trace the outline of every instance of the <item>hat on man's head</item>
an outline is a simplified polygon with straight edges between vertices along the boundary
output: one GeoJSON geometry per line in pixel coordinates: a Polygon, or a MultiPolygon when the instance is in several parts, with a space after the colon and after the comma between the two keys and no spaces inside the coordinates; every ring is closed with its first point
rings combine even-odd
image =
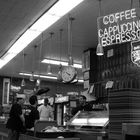
{"type": "Polygon", "coordinates": [[[18,94],[17,92],[16,97],[17,98],[21,98],[25,99],[25,94],[18,94]]]}

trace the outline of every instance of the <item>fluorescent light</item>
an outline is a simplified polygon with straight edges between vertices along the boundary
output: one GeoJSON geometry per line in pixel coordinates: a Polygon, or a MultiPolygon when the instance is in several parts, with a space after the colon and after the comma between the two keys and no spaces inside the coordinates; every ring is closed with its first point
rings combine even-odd
{"type": "Polygon", "coordinates": [[[61,18],[59,17],[54,16],[56,15],[51,15],[47,13],[44,15],[36,22],[29,28],[36,31],[42,32],[52,25],[53,24],[59,19],[61,18]]]}
{"type": "Polygon", "coordinates": [[[1,62],[2,60],[2,63],[0,63],[0,68],[1,68],[5,65],[11,60],[19,53],[32,41],[40,34],[40,32],[36,32],[32,30],[29,30],[29,29],[17,40],[7,52],[7,53],[4,54],[0,59],[1,62]]]}
{"type": "Polygon", "coordinates": [[[2,60],[0,60],[0,68],[2,68],[7,62],[2,60]]]}
{"type": "MultiPolygon", "coordinates": [[[[41,75],[35,74],[32,76],[37,77],[49,79],[52,79],[57,80],[57,77],[55,76],[45,75],[41,75]]],[[[19,75],[29,76],[29,77],[33,74],[31,73],[21,73],[23,72],[19,73],[19,75]]],[[[78,82],[83,82],[83,80],[78,80],[78,82]]]]}
{"type": "Polygon", "coordinates": [[[80,64],[74,64],[72,65],[76,68],[82,68],[82,65],[80,64]]]}
{"type": "Polygon", "coordinates": [[[42,32],[48,28],[63,16],[79,4],[84,0],[60,0],[52,7],[42,16],[30,27],[30,29],[42,32]]]}
{"type": "Polygon", "coordinates": [[[6,53],[4,56],[5,57],[1,57],[0,62],[0,69],[5,65],[13,58],[17,55],[15,54],[6,53]]]}
{"type": "MultiPolygon", "coordinates": [[[[61,64],[63,66],[68,66],[68,62],[64,61],[55,60],[49,59],[45,59],[47,58],[44,59],[40,62],[44,63],[56,65],[60,65],[61,64]]],[[[74,64],[73,67],[78,68],[82,68],[82,65],[80,64],[74,64]]]]}
{"type": "MultiPolygon", "coordinates": [[[[39,75],[35,74],[32,76],[37,77],[50,79],[55,79],[56,81],[57,77],[56,76],[52,76],[44,75],[39,75]]],[[[19,75],[29,76],[33,75],[30,73],[19,73],[19,75]]]]}
{"type": "Polygon", "coordinates": [[[64,66],[67,66],[68,64],[68,62],[59,61],[57,60],[48,59],[44,59],[40,62],[44,63],[56,65],[60,65],[60,64],[64,66]]]}
{"type": "Polygon", "coordinates": [[[48,13],[61,17],[63,16],[75,7],[84,0],[59,0],[48,12],[48,13]]]}
{"type": "Polygon", "coordinates": [[[85,81],[81,79],[82,80],[78,80],[78,82],[83,83],[85,81]]]}
{"type": "Polygon", "coordinates": [[[58,0],[58,2],[57,2],[45,13],[29,28],[20,36],[5,54],[1,57],[0,62],[2,61],[2,63],[0,63],[0,68],[1,68],[5,65],[19,53],[26,47],[37,37],[45,30],[53,24],[63,16],[66,14],[75,7],[83,1],[85,0],[58,0]]]}
{"type": "Polygon", "coordinates": [[[18,54],[19,53],[31,42],[38,36],[41,35],[39,34],[41,33],[36,31],[29,29],[16,41],[8,51],[8,53],[12,53],[11,54],[13,53],[18,54]]]}

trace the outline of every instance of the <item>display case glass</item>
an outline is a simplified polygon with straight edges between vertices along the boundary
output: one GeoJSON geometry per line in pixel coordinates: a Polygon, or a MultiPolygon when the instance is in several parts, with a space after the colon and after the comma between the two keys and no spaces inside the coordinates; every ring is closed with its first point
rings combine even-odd
{"type": "Polygon", "coordinates": [[[107,125],[109,121],[109,112],[105,110],[106,111],[102,110],[97,110],[99,111],[80,111],[70,120],[69,124],[73,126],[92,126],[99,127],[103,127],[107,126],[107,125]]]}

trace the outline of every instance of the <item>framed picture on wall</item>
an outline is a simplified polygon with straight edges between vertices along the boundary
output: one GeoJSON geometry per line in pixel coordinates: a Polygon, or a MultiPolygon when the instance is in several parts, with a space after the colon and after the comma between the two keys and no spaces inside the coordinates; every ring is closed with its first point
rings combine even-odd
{"type": "Polygon", "coordinates": [[[9,104],[9,98],[10,84],[10,79],[6,78],[4,78],[3,81],[3,88],[2,101],[2,105],[4,106],[8,104],[9,104]]]}

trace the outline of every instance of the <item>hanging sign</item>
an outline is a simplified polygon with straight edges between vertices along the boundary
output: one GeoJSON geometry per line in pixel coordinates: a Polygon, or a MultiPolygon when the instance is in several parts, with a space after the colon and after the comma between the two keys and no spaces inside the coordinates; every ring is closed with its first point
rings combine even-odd
{"type": "Polygon", "coordinates": [[[139,41],[131,42],[131,59],[133,63],[140,67],[140,39],[139,41]]]}
{"type": "Polygon", "coordinates": [[[105,89],[112,88],[114,83],[113,81],[108,81],[106,84],[106,85],[105,89]]]}
{"type": "Polygon", "coordinates": [[[140,9],[134,9],[136,8],[128,10],[123,11],[108,15],[101,17],[100,16],[97,20],[98,28],[98,33],[99,43],[104,47],[110,45],[122,43],[139,40],[140,36],[140,9]]]}
{"type": "Polygon", "coordinates": [[[55,99],[55,103],[59,103],[68,102],[69,100],[69,96],[64,96],[60,97],[56,97],[55,99]]]}

